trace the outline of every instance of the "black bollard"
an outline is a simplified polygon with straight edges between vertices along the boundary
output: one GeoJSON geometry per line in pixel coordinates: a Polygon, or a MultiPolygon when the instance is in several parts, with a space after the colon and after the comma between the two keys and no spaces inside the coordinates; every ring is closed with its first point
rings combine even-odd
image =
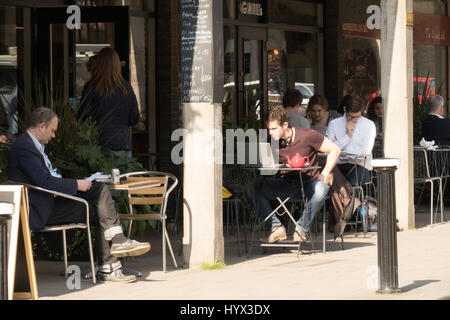
{"type": "Polygon", "coordinates": [[[372,162],[374,169],[377,174],[377,198],[378,224],[377,222],[378,232],[377,242],[378,250],[379,286],[377,293],[389,294],[390,293],[399,293],[398,282],[397,238],[396,231],[396,212],[395,189],[395,174],[399,161],[396,159],[377,159],[372,162]]]}

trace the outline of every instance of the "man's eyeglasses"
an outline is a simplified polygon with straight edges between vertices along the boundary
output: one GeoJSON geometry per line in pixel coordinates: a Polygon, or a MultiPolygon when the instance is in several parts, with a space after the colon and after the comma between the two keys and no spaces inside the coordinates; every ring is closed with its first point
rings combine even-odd
{"type": "Polygon", "coordinates": [[[354,116],[347,114],[346,116],[348,120],[359,119],[361,116],[362,115],[354,116]]]}

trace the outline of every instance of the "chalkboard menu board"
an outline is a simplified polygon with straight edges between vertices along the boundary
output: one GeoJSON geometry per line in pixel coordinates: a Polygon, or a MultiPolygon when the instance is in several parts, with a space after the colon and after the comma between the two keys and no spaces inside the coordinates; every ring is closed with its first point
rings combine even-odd
{"type": "Polygon", "coordinates": [[[181,0],[181,57],[182,79],[182,102],[212,102],[214,86],[213,81],[213,41],[212,10],[211,5],[212,1],[208,0],[181,0]]]}

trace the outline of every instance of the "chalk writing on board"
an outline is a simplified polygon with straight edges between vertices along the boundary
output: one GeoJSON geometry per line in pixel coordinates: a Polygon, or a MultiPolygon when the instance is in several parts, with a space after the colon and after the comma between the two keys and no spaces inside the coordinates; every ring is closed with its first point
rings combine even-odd
{"type": "Polygon", "coordinates": [[[181,13],[182,18],[181,43],[182,98],[183,102],[212,102],[213,88],[212,65],[212,59],[211,55],[212,47],[212,24],[210,2],[206,0],[181,0],[181,13]]]}

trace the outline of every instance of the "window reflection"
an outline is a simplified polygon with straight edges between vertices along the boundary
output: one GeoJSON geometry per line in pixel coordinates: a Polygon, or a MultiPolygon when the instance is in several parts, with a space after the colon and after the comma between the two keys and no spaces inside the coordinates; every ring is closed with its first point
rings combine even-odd
{"type": "Polygon", "coordinates": [[[314,3],[296,0],[279,0],[277,1],[270,1],[269,8],[269,16],[270,22],[274,23],[291,24],[295,25],[314,26],[318,25],[318,19],[317,8],[318,4],[314,3]]]}
{"type": "Polygon", "coordinates": [[[245,113],[244,120],[248,126],[255,129],[260,128],[262,105],[262,70],[261,51],[262,41],[258,40],[244,40],[244,109],[245,113]]]}
{"type": "Polygon", "coordinates": [[[304,33],[270,29],[269,34],[268,69],[268,95],[269,109],[274,106],[282,103],[282,97],[286,88],[295,88],[301,92],[304,96],[302,107],[302,113],[305,109],[310,97],[317,91],[317,74],[318,70],[317,65],[317,34],[304,33]]]}
{"type": "Polygon", "coordinates": [[[235,77],[236,59],[235,44],[236,36],[235,27],[224,26],[224,95],[222,107],[224,126],[232,126],[232,124],[236,122],[236,116],[235,112],[236,108],[236,94],[235,77]]]}
{"type": "Polygon", "coordinates": [[[344,43],[341,56],[344,57],[344,82],[342,94],[344,96],[348,94],[355,94],[360,96],[365,100],[366,104],[378,94],[380,86],[380,41],[377,39],[369,39],[348,37],[344,37],[344,43]]]}
{"type": "Polygon", "coordinates": [[[17,55],[16,32],[16,8],[9,6],[0,6],[0,81],[0,108],[4,108],[7,117],[8,123],[7,135],[10,140],[17,131],[18,127],[17,122],[17,118],[18,76],[17,55]]]}

